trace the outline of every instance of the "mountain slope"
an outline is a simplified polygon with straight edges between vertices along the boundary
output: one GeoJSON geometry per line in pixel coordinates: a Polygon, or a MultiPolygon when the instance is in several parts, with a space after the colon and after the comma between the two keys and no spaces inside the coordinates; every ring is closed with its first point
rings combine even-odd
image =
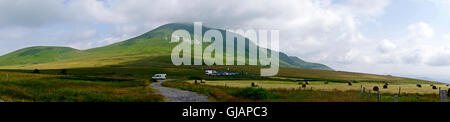
{"type": "MultiPolygon", "coordinates": [[[[6,62],[1,65],[0,66],[23,65],[37,64],[36,66],[47,66],[45,67],[58,66],[55,64],[60,64],[58,68],[62,68],[66,65],[70,65],[77,64],[77,66],[84,66],[79,63],[82,62],[88,62],[85,67],[93,67],[88,64],[95,64],[95,66],[116,65],[120,65],[126,62],[129,65],[133,65],[132,63],[137,60],[139,64],[146,64],[138,61],[144,60],[148,62],[148,64],[157,63],[161,63],[161,60],[170,65],[170,59],[147,60],[150,59],[156,59],[153,57],[157,56],[166,58],[170,58],[171,49],[178,44],[168,44],[170,38],[173,31],[181,29],[187,30],[193,35],[194,24],[173,23],[161,26],[153,30],[131,39],[106,46],[80,51],[70,48],[66,48],[60,47],[56,48],[36,47],[23,49],[0,57],[0,62],[6,62]],[[17,54],[24,51],[29,52],[29,55],[19,55],[17,54]],[[14,59],[15,63],[6,63],[14,59]],[[117,60],[117,64],[112,63],[117,60]],[[128,58],[121,58],[126,57],[128,58]]],[[[288,67],[308,69],[329,70],[333,69],[321,64],[306,62],[296,57],[290,57],[284,53],[280,52],[280,66],[284,67],[288,67]]],[[[203,26],[203,32],[215,28],[211,28],[203,26]]],[[[246,42],[247,45],[256,45],[247,39],[246,42]]],[[[217,29],[224,35],[226,34],[226,30],[217,29]]],[[[36,67],[34,66],[28,66],[31,67],[36,67]]],[[[248,50],[246,50],[247,54],[248,50]]]]}
{"type": "Polygon", "coordinates": [[[298,68],[310,69],[325,70],[333,70],[333,69],[325,65],[317,63],[313,63],[304,61],[303,60],[299,58],[294,56],[290,56],[289,58],[293,61],[292,64],[298,68]]]}
{"type": "Polygon", "coordinates": [[[0,57],[0,66],[18,65],[37,64],[50,62],[59,61],[61,60],[73,58],[78,56],[81,55],[81,51],[72,48],[66,47],[58,47],[42,46],[38,46],[36,47],[32,47],[21,49],[5,55],[1,56],[0,57]]]}

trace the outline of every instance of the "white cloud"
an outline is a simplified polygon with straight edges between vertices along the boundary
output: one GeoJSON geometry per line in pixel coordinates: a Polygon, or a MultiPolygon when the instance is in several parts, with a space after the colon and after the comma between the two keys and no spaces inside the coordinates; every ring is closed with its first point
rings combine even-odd
{"type": "Polygon", "coordinates": [[[359,0],[347,0],[351,6],[350,7],[352,11],[353,12],[361,14],[378,15],[385,13],[384,8],[390,4],[390,1],[388,0],[373,0],[369,1],[359,0]]]}
{"type": "Polygon", "coordinates": [[[388,40],[383,40],[381,44],[379,44],[377,48],[379,52],[384,53],[388,53],[395,50],[397,46],[395,44],[388,40]]]}
{"type": "Polygon", "coordinates": [[[418,22],[420,23],[413,24],[408,27],[408,28],[411,32],[411,36],[414,38],[430,38],[434,37],[435,33],[433,28],[428,24],[424,22],[418,22]]]}

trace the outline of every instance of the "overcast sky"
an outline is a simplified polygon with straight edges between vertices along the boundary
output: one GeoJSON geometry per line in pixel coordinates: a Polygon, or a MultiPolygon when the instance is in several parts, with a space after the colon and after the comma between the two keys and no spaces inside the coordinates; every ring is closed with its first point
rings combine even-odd
{"type": "Polygon", "coordinates": [[[146,32],[161,25],[173,22],[190,22],[197,21],[202,22],[207,26],[231,29],[271,29],[280,30],[280,45],[282,51],[309,61],[322,63],[328,65],[337,70],[381,74],[385,74],[450,81],[450,0],[219,0],[59,0],[0,0],[0,54],[2,55],[21,48],[32,46],[68,46],[79,49],[86,49],[110,44],[130,38],[146,32]]]}

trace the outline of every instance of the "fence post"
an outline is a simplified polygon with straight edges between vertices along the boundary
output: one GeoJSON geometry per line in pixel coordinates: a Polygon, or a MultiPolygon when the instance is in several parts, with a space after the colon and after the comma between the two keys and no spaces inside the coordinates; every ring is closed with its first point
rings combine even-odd
{"type": "Polygon", "coordinates": [[[371,90],[370,91],[370,88],[368,93],[370,98],[371,94],[371,90]]]}
{"type": "Polygon", "coordinates": [[[379,89],[377,92],[377,101],[380,102],[381,98],[381,94],[379,89]]]}
{"type": "Polygon", "coordinates": [[[401,87],[399,87],[398,96],[402,95],[401,94],[401,87]]]}
{"type": "Polygon", "coordinates": [[[363,87],[363,96],[365,96],[365,87],[363,87]]]}
{"type": "Polygon", "coordinates": [[[363,94],[363,88],[361,86],[360,92],[362,96],[363,94]]]}
{"type": "Polygon", "coordinates": [[[398,95],[396,95],[395,98],[394,102],[398,102],[398,95]]]}
{"type": "Polygon", "coordinates": [[[10,80],[9,79],[9,75],[7,73],[6,75],[6,81],[10,80]]]}
{"type": "Polygon", "coordinates": [[[439,87],[439,96],[441,96],[441,87],[439,87]]]}
{"type": "Polygon", "coordinates": [[[447,99],[447,91],[445,90],[440,90],[441,103],[442,102],[448,102],[447,99]]]}

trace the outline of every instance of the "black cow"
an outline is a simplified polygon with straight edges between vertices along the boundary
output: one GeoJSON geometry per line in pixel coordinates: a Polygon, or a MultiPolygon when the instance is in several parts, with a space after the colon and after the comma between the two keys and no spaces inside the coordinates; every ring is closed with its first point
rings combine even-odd
{"type": "Polygon", "coordinates": [[[373,87],[373,91],[379,91],[379,87],[378,86],[374,86],[376,87],[373,87]]]}
{"type": "Polygon", "coordinates": [[[423,86],[420,84],[415,85],[420,88],[423,86]]]}
{"type": "Polygon", "coordinates": [[[305,88],[306,88],[307,85],[306,84],[302,84],[302,87],[305,88]]]}
{"type": "Polygon", "coordinates": [[[251,85],[253,87],[258,87],[258,85],[254,82],[252,82],[251,85]]]}

